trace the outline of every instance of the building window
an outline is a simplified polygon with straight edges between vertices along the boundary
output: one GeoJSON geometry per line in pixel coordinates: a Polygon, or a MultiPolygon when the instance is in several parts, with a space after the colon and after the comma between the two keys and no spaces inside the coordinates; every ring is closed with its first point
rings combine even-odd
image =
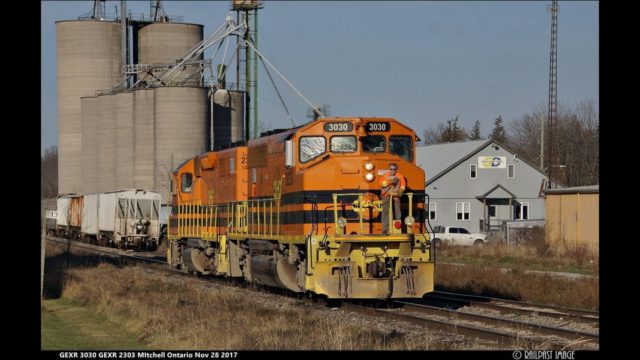
{"type": "Polygon", "coordinates": [[[477,179],[477,164],[470,164],[470,178],[473,179],[477,179]]]}
{"type": "Polygon", "coordinates": [[[496,206],[494,205],[490,205],[488,210],[488,214],[489,216],[494,217],[496,216],[496,206]]]}
{"type": "Polygon", "coordinates": [[[457,202],[456,205],[457,220],[469,220],[470,218],[470,203],[468,202],[457,202]]]}
{"type": "Polygon", "coordinates": [[[508,178],[515,178],[515,164],[508,164],[508,178]]]}
{"type": "Polygon", "coordinates": [[[523,202],[519,204],[514,205],[516,206],[515,211],[515,219],[518,220],[525,220],[529,219],[528,209],[529,207],[529,203],[527,202],[523,202]]]}
{"type": "Polygon", "coordinates": [[[428,214],[428,219],[431,221],[435,221],[436,219],[436,215],[437,207],[436,202],[430,202],[428,206],[427,212],[428,214]]]}

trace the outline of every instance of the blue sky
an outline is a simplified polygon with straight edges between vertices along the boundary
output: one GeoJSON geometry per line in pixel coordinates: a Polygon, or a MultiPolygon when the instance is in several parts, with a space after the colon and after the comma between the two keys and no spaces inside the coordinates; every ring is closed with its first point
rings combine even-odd
{"type": "MultiPolygon", "coordinates": [[[[334,1],[300,2],[267,0],[259,14],[259,49],[313,103],[330,105],[330,115],[393,117],[405,123],[421,134],[425,128],[459,115],[461,124],[468,129],[479,119],[483,137],[493,128],[493,121],[499,113],[507,123],[528,112],[541,103],[546,104],[548,96],[550,16],[546,10],[551,1],[529,2],[448,2],[334,1]]],[[[599,45],[598,2],[560,1],[558,36],[558,99],[560,103],[572,104],[593,99],[598,106],[599,45]]],[[[41,15],[41,150],[57,144],[55,21],[73,19],[92,10],[93,1],[43,1],[41,15]]],[[[164,7],[167,14],[182,16],[185,22],[203,24],[205,36],[221,26],[230,7],[230,1],[165,2],[164,7]]],[[[290,122],[260,65],[259,94],[259,118],[269,129],[289,127],[290,122]]],[[[307,104],[279,81],[275,80],[298,126],[307,121],[307,104]]],[[[149,1],[128,1],[128,10],[149,13],[149,1]]],[[[112,13],[121,1],[107,1],[107,11],[112,13]]]]}

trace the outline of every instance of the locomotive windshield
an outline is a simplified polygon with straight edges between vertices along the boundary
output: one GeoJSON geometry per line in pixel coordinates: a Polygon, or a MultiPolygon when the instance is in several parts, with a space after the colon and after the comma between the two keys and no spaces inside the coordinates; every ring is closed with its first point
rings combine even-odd
{"type": "Polygon", "coordinates": [[[325,152],[326,146],[326,141],[324,137],[318,136],[311,137],[304,137],[300,138],[300,155],[299,153],[300,162],[303,163],[307,162],[317,157],[325,152]]]}
{"type": "Polygon", "coordinates": [[[386,148],[386,140],[384,136],[380,135],[370,135],[362,138],[362,147],[363,151],[368,152],[384,152],[386,148]]]}
{"type": "Polygon", "coordinates": [[[411,162],[413,154],[412,143],[411,137],[407,136],[391,136],[389,141],[390,153],[392,154],[399,155],[403,159],[407,161],[411,162]]]}
{"type": "Polygon", "coordinates": [[[357,142],[355,136],[333,136],[330,141],[330,147],[332,152],[340,153],[355,152],[357,149],[357,142]]]}

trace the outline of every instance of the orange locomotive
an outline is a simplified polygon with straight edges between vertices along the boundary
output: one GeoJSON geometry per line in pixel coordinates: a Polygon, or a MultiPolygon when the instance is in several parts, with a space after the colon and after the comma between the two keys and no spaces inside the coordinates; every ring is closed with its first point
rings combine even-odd
{"type": "Polygon", "coordinates": [[[269,132],[243,146],[202,154],[182,164],[173,174],[173,210],[169,222],[169,238],[168,261],[172,266],[184,268],[191,272],[244,278],[248,281],[331,298],[418,298],[433,290],[434,264],[424,219],[425,173],[415,163],[414,151],[417,138],[413,130],[392,118],[323,118],[294,129],[269,132]],[[406,190],[401,194],[402,220],[392,220],[389,233],[382,232],[379,178],[385,174],[390,163],[396,163],[406,179],[406,190]]]}

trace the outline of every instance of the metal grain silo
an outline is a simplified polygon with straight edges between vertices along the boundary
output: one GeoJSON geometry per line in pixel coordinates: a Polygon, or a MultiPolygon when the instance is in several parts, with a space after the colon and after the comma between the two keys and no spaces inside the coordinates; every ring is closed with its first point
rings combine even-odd
{"type": "MultiPolygon", "coordinates": [[[[143,64],[174,64],[179,60],[190,50],[203,39],[203,26],[196,24],[172,23],[152,23],[141,28],[138,33],[138,63],[143,64]]],[[[200,86],[200,80],[197,73],[197,68],[194,67],[184,72],[175,79],[187,81],[183,85],[196,86],[200,86]]]]}
{"type": "Polygon", "coordinates": [[[195,87],[162,87],[154,89],[155,95],[155,187],[162,196],[164,202],[171,198],[169,185],[173,170],[187,159],[206,151],[209,147],[209,122],[208,102],[205,88],[195,87]]]}
{"type": "Polygon", "coordinates": [[[89,194],[98,192],[98,143],[99,131],[98,127],[99,121],[98,97],[81,97],[81,126],[82,134],[81,157],[82,179],[80,191],[85,194],[89,194]]]}
{"type": "Polygon", "coordinates": [[[132,92],[124,92],[114,95],[115,99],[115,189],[129,189],[133,188],[134,146],[134,96],[132,92]]]}
{"type": "Polygon", "coordinates": [[[82,148],[81,103],[80,96],[95,96],[95,91],[99,89],[109,89],[115,86],[121,80],[120,31],[118,22],[102,21],[56,21],[57,86],[58,124],[59,135],[58,148],[59,153],[58,176],[58,193],[80,192],[82,180],[81,164],[82,160],[81,154],[82,148]]]}
{"type": "Polygon", "coordinates": [[[231,143],[244,140],[244,105],[245,93],[243,92],[222,89],[215,91],[213,97],[213,101],[214,143],[215,148],[218,149],[227,146],[231,143]]]}
{"type": "Polygon", "coordinates": [[[154,171],[155,145],[154,130],[155,124],[154,93],[154,89],[141,89],[133,92],[134,96],[134,149],[133,188],[140,189],[147,189],[157,191],[154,182],[154,171]]]}
{"type": "Polygon", "coordinates": [[[116,166],[115,160],[116,142],[116,95],[101,95],[98,98],[99,121],[98,128],[99,135],[98,140],[98,192],[106,192],[116,190],[116,180],[115,176],[116,166]]]}

